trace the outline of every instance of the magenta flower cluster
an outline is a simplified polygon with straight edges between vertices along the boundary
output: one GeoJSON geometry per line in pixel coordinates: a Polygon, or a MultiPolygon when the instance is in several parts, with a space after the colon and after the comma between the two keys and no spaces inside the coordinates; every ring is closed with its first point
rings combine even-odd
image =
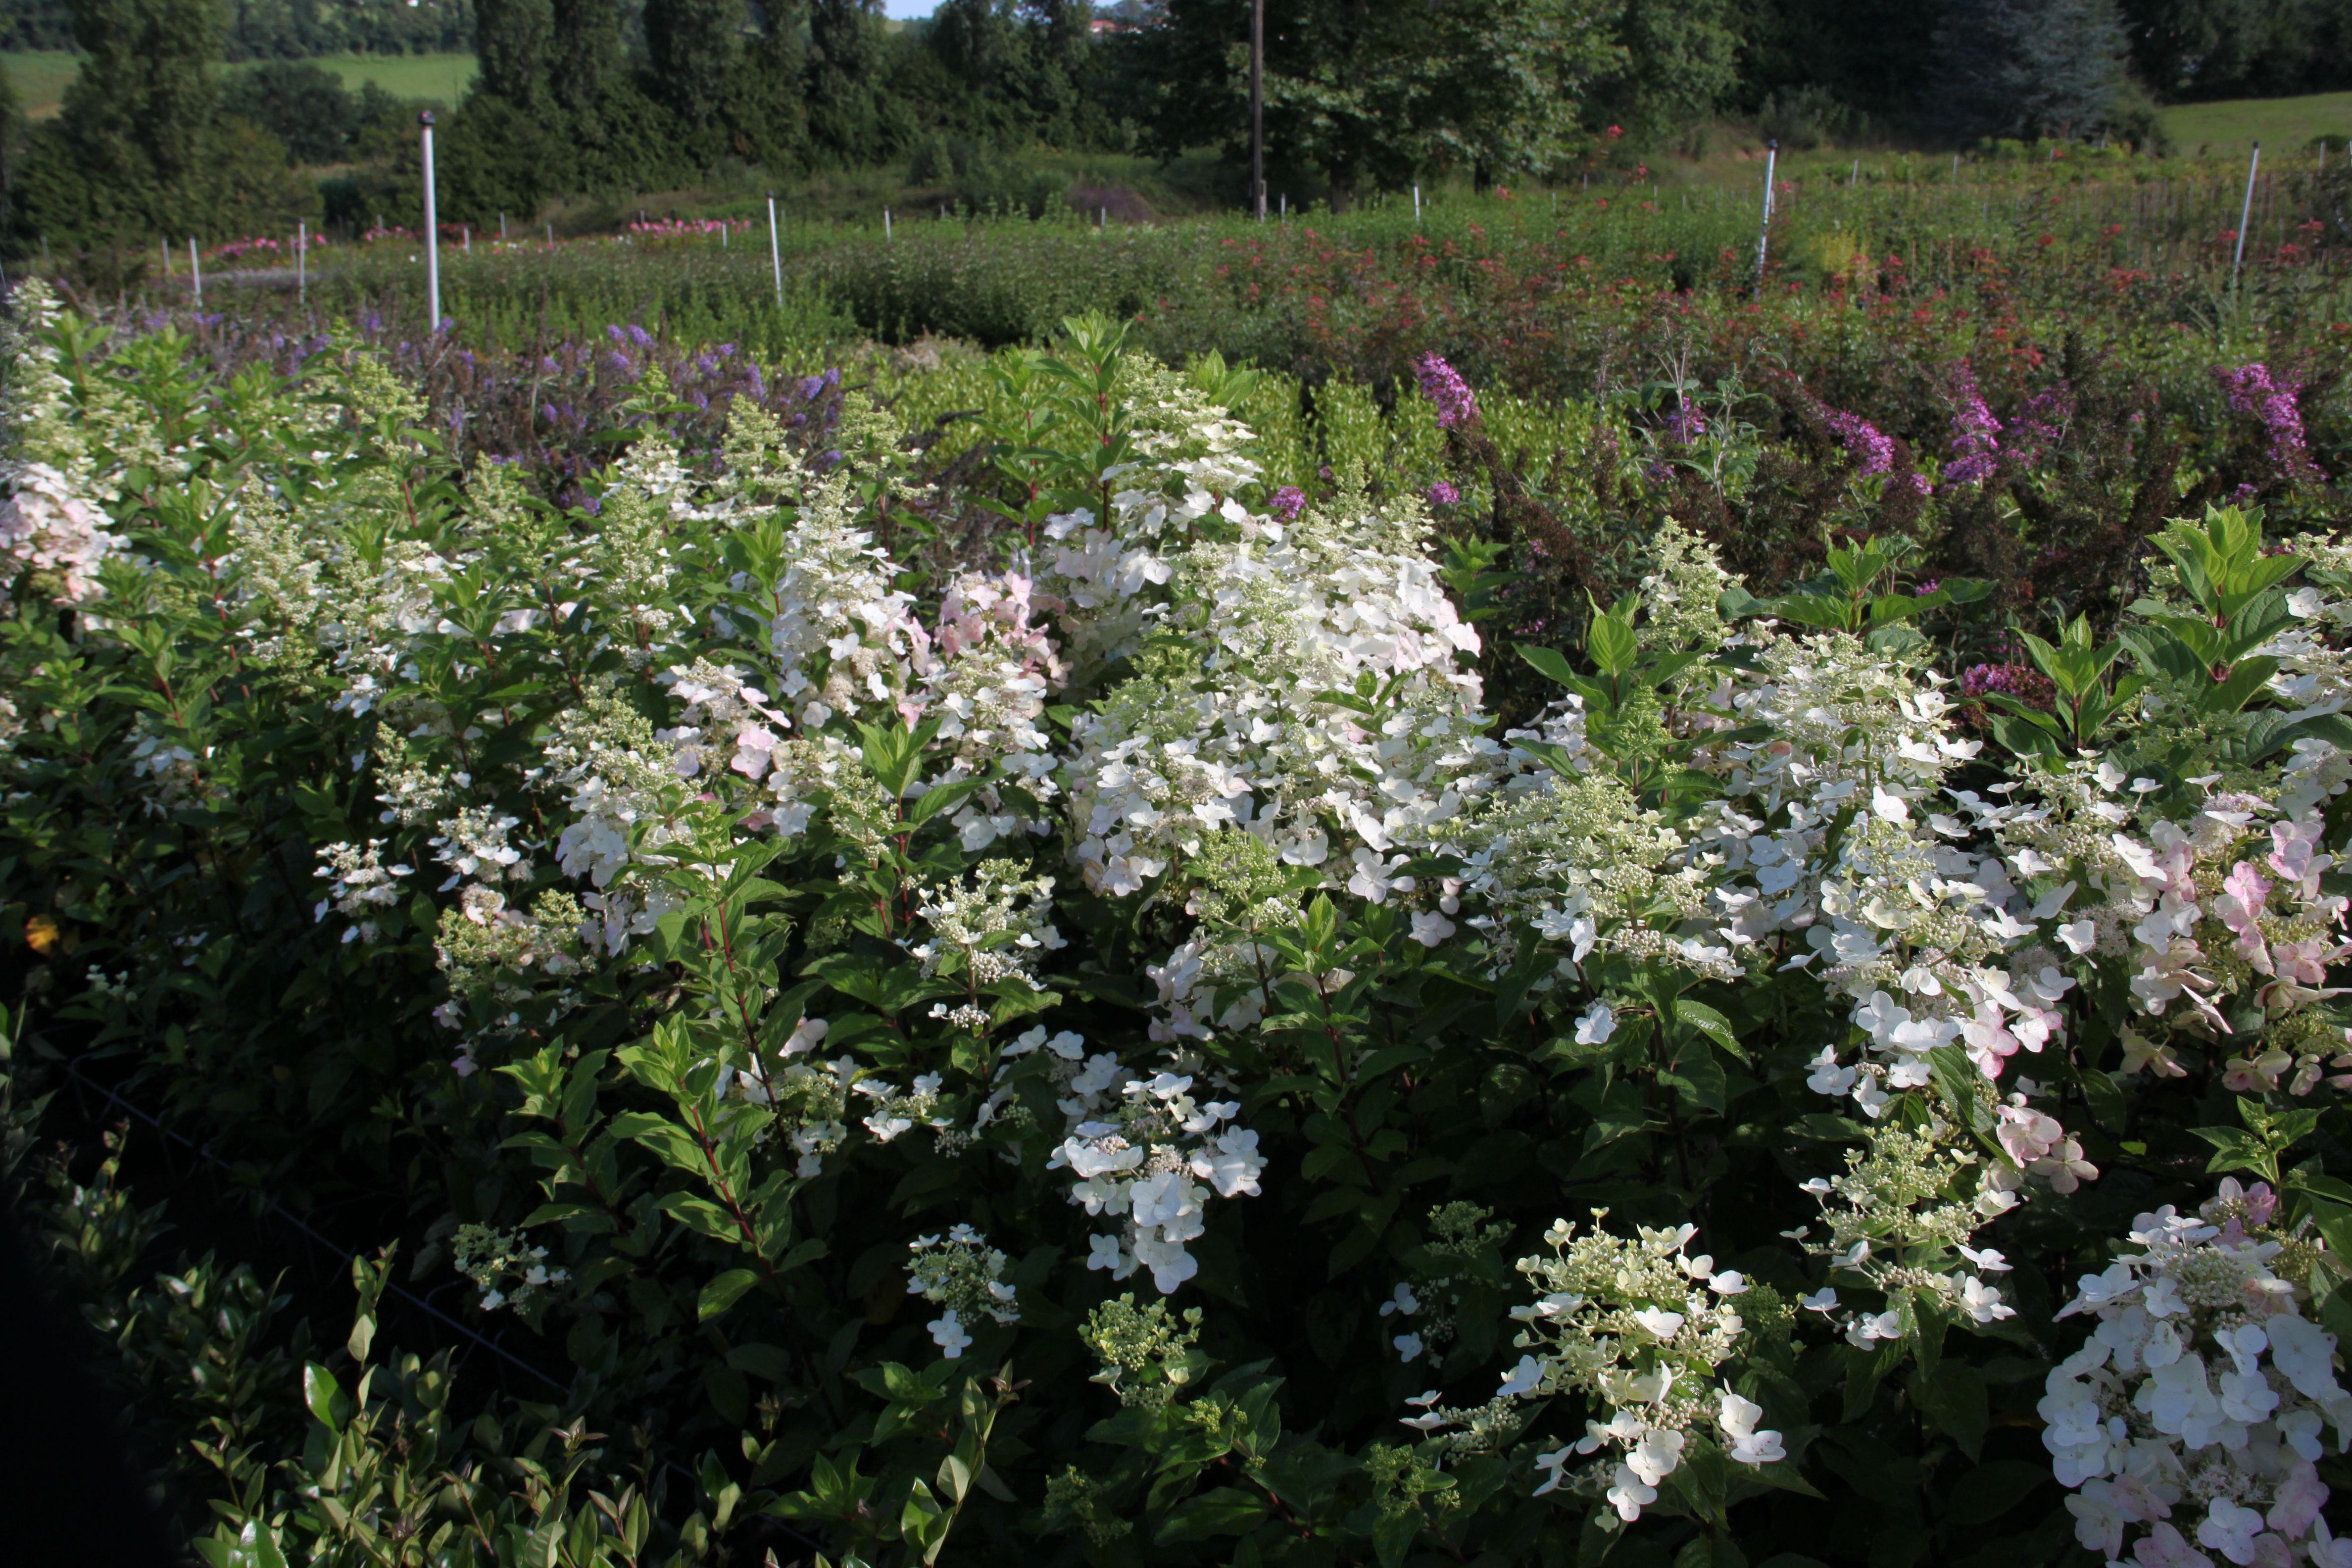
{"type": "Polygon", "coordinates": [[[2310,457],[2297,400],[2302,386],[2296,383],[2278,384],[2263,363],[2256,362],[2233,369],[2216,368],[2214,374],[2226,390],[2231,410],[2261,418],[2269,434],[2269,456],[2279,468],[2293,478],[2317,482],[2326,477],[2310,457]]]}
{"type": "Polygon", "coordinates": [[[1678,406],[1668,414],[1664,421],[1664,430],[1670,439],[1685,443],[1694,441],[1706,434],[1707,426],[1701,411],[1686,400],[1678,397],[1678,406]]]}
{"type": "Polygon", "coordinates": [[[1415,369],[1422,391],[1436,406],[1438,426],[1442,428],[1451,428],[1476,418],[1477,413],[1475,396],[1465,382],[1443,357],[1433,352],[1423,354],[1415,363],[1415,369]]]}
{"type": "Polygon", "coordinates": [[[1964,671],[1960,683],[1963,693],[1969,698],[1979,698],[1989,692],[1999,693],[2030,704],[2041,704],[2050,696],[2049,681],[2030,667],[2011,663],[1980,663],[1964,671]]]}
{"type": "Polygon", "coordinates": [[[1296,519],[1305,508],[1307,499],[1302,489],[1296,486],[1283,486],[1275,491],[1271,499],[1271,507],[1276,515],[1286,522],[1296,519]]]}
{"type": "Polygon", "coordinates": [[[1848,453],[1858,463],[1858,477],[1871,477],[1887,472],[1894,463],[1894,441],[1872,425],[1854,414],[1832,410],[1828,413],[1826,423],[1848,453]]]}
{"type": "Polygon", "coordinates": [[[1458,489],[1447,481],[1441,479],[1431,484],[1426,493],[1429,503],[1433,506],[1445,506],[1454,504],[1460,500],[1458,489]]]}
{"type": "Polygon", "coordinates": [[[1954,485],[1978,483],[1992,477],[1998,468],[1999,435],[2003,427],[1983,399],[1969,366],[1963,361],[1954,367],[1952,391],[1956,410],[1951,425],[1951,460],[1943,470],[1948,483],[1954,485]]]}

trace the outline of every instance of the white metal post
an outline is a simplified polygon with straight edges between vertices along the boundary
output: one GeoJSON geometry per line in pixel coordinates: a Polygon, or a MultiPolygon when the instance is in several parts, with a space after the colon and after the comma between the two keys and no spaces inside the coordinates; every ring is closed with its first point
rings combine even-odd
{"type": "Polygon", "coordinates": [[[2261,143],[2257,139],[2253,143],[2233,258],[2231,285],[2233,294],[2237,289],[2245,245],[2247,225],[2251,216],[2251,205],[2258,167],[2261,143]]]}
{"type": "Polygon", "coordinates": [[[1414,220],[1417,227],[1420,224],[1422,216],[1422,199],[1421,189],[1417,183],[1412,187],[1414,208],[1414,220]]]}
{"type": "Polygon", "coordinates": [[[299,220],[296,253],[298,275],[298,303],[307,304],[307,220],[299,220]]]}
{"type": "Polygon", "coordinates": [[[195,308],[200,310],[203,304],[203,288],[200,261],[196,239],[191,236],[188,242],[195,308]]]}
{"type": "Polygon", "coordinates": [[[422,165],[424,187],[424,216],[426,232],[427,282],[429,331],[436,335],[441,329],[441,313],[437,249],[437,209],[433,144],[434,118],[431,110],[420,111],[419,120],[422,134],[422,165]]]}
{"type": "Polygon", "coordinates": [[[768,214],[771,235],[772,258],[777,302],[780,312],[783,306],[783,281],[782,277],[780,246],[775,201],[772,190],[768,195],[768,214]]]}
{"type": "Polygon", "coordinates": [[[1758,250],[1758,282],[1760,289],[1765,271],[1769,243],[1769,228],[1773,207],[1773,189],[1777,155],[1777,140],[1767,140],[1768,160],[1758,250]]]}
{"type": "Polygon", "coordinates": [[[886,242],[892,238],[892,224],[890,208],[885,206],[883,211],[886,242]]]}

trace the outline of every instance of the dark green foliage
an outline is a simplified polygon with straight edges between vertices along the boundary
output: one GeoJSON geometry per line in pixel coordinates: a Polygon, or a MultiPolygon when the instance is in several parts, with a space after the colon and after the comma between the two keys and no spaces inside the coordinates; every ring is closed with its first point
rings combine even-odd
{"type": "Polygon", "coordinates": [[[1624,51],[1622,66],[1597,84],[1586,109],[1587,124],[1616,124],[1644,143],[1706,117],[1731,95],[1738,83],[1741,20],[1726,0],[1631,0],[1624,10],[1616,38],[1624,51]]]}
{"type": "Polygon", "coordinates": [[[250,121],[277,136],[295,163],[329,163],[341,161],[352,153],[363,128],[383,112],[382,89],[374,89],[374,101],[366,101],[345,88],[340,76],[309,61],[268,60],[229,76],[221,89],[220,113],[250,121]]]}
{"type": "Polygon", "coordinates": [[[811,144],[819,158],[846,162],[895,153],[902,140],[891,132],[903,127],[903,114],[892,115],[883,91],[882,65],[887,52],[887,38],[882,28],[879,0],[811,0],[809,14],[811,37],[806,89],[811,144]]]}
{"type": "MultiPolygon", "coordinates": [[[[1413,0],[1342,6],[1303,0],[1279,0],[1266,7],[1265,119],[1270,182],[1285,168],[1311,170],[1328,184],[1339,205],[1364,189],[1392,189],[1412,179],[1448,170],[1483,184],[1504,174],[1560,173],[1592,140],[1579,118],[1585,97],[1604,77],[1626,69],[1629,55],[1616,35],[1622,5],[1574,6],[1553,0],[1469,0],[1435,8],[1413,0]]],[[[1152,32],[1141,64],[1153,83],[1149,132],[1154,149],[1171,156],[1186,147],[1215,142],[1238,160],[1245,152],[1247,4],[1240,0],[1171,0],[1165,27],[1152,32]]]]}
{"type": "Polygon", "coordinates": [[[1935,110],[1945,129],[1967,141],[1989,137],[2088,136],[2104,127],[2123,74],[2124,39],[2114,0],[1952,0],[1936,34],[1937,62],[1935,110]]]}
{"type": "Polygon", "coordinates": [[[744,0],[647,0],[644,13],[649,90],[690,133],[702,132],[721,112],[728,91],[742,66],[740,39],[745,16],[744,0]]]}
{"type": "Polygon", "coordinates": [[[1877,116],[1916,116],[1934,62],[1934,31],[1944,7],[1899,0],[1765,0],[1742,11],[1740,68],[1731,103],[1752,113],[1776,96],[1814,89],[1877,116]]]}
{"type": "Polygon", "coordinates": [[[286,233],[298,216],[315,211],[316,194],[288,167],[286,148],[273,133],[248,119],[219,116],[209,66],[218,54],[218,24],[206,0],[76,0],[76,36],[87,57],[58,118],[35,137],[25,185],[24,224],[34,233],[92,256],[98,277],[116,277],[161,234],[286,233]]]}
{"type": "MultiPolygon", "coordinates": [[[[226,0],[221,8],[226,58],[233,61],[307,58],[344,52],[393,54],[464,51],[472,46],[476,27],[474,0],[438,0],[414,5],[366,0],[226,0]]],[[[14,50],[57,50],[75,47],[71,0],[14,0],[0,8],[0,48],[14,50]]]]}
{"type": "Polygon", "coordinates": [[[2352,85],[2352,4],[2345,0],[2120,0],[2135,69],[2158,91],[2173,100],[2200,100],[2281,96],[2340,90],[2352,85]]]}
{"type": "Polygon", "coordinates": [[[553,175],[561,167],[561,148],[546,127],[504,100],[485,94],[471,99],[448,122],[436,145],[439,215],[444,222],[470,222],[478,226],[494,225],[501,213],[528,216],[562,190],[553,175]]]}
{"type": "Polygon", "coordinates": [[[524,114],[541,113],[548,93],[548,69],[554,16],[551,0],[482,0],[478,5],[476,42],[481,91],[503,100],[524,114]]]}
{"type": "Polygon", "coordinates": [[[552,41],[549,60],[550,87],[563,127],[585,164],[594,165],[612,155],[620,117],[614,100],[620,89],[625,68],[619,0],[552,0],[552,41]]]}

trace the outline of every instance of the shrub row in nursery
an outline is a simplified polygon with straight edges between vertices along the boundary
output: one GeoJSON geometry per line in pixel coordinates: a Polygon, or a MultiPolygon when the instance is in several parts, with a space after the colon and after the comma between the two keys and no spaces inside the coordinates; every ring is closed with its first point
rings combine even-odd
{"type": "MultiPolygon", "coordinates": [[[[2343,1009],[2352,546],[2227,503],[2165,521],[2112,635],[2077,617],[1961,684],[1937,633],[1990,601],[1981,580],[1926,581],[1900,529],[1834,536],[1806,580],[1746,583],[1669,517],[1573,636],[1490,641],[1465,614],[1527,563],[1522,538],[1442,537],[1423,500],[1343,455],[1314,494],[1270,482],[1230,374],[1170,372],[1093,320],[1018,370],[1031,421],[992,532],[910,568],[879,543],[937,478],[863,395],[798,428],[739,398],[713,450],[638,421],[570,504],[517,464],[453,460],[415,392],[360,343],[221,381],[174,341],[97,335],[27,289],[8,366],[7,907],[24,991],[15,1071],[98,1075],[288,1203],[388,1217],[359,1242],[357,1322],[281,1331],[257,1279],[214,1261],[149,1291],[123,1263],[92,1287],[97,1321],[192,1291],[231,1295],[235,1396],[182,1393],[175,1495],[211,1563],[761,1561],[1193,1563],[2345,1564],[2329,1511],[2352,1427],[2336,1342],[2352,1323],[2340,1095],[2352,1074],[2343,1009]],[[378,1337],[386,1290],[449,1280],[569,1393],[535,1406],[378,1337]],[[1489,699],[1508,668],[1537,699],[1506,720],[1489,699]]],[[[1471,391],[1438,362],[1420,367],[1448,452],[1490,439],[1471,391]]],[[[60,1177],[58,1226],[138,1240],[103,1179],[60,1177]]],[[[1988,484],[2000,467],[1976,426],[1932,488],[1988,484]]]]}

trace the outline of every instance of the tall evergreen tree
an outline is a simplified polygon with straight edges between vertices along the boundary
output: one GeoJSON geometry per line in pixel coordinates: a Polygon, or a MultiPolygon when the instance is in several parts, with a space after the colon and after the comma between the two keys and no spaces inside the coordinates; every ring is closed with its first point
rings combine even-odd
{"type": "Polygon", "coordinates": [[[861,163],[896,152],[887,144],[881,92],[886,40],[879,0],[812,0],[809,15],[811,44],[807,60],[807,100],[811,140],[816,152],[833,161],[861,163]]]}
{"type": "Polygon", "coordinates": [[[1937,69],[1935,100],[1938,117],[1949,132],[1962,138],[2085,134],[2102,129],[2124,79],[2125,41],[2114,0],[1952,0],[1936,34],[1937,69]]]}
{"type": "Polygon", "coordinates": [[[719,115],[740,60],[746,10],[744,0],[646,0],[644,17],[652,95],[674,112],[688,129],[700,131],[719,115]]]}
{"type": "Polygon", "coordinates": [[[477,0],[476,47],[481,89],[501,99],[526,114],[538,117],[553,107],[548,94],[548,66],[555,20],[551,0],[477,0]]]}
{"type": "Polygon", "coordinates": [[[590,159],[611,151],[616,129],[615,98],[622,86],[625,65],[619,0],[551,0],[552,41],[549,55],[549,88],[568,138],[590,159]]]}
{"type": "Polygon", "coordinates": [[[806,11],[803,0],[767,0],[756,8],[757,33],[744,46],[740,78],[733,94],[736,152],[775,173],[800,163],[806,154],[807,129],[803,89],[807,65],[806,11]]]}
{"type": "Polygon", "coordinates": [[[183,226],[196,216],[193,175],[200,168],[216,98],[208,68],[218,54],[220,25],[210,0],[73,0],[75,38],[84,56],[79,74],[67,89],[58,119],[45,131],[35,196],[44,226],[103,245],[129,242],[129,237],[183,226]]]}

